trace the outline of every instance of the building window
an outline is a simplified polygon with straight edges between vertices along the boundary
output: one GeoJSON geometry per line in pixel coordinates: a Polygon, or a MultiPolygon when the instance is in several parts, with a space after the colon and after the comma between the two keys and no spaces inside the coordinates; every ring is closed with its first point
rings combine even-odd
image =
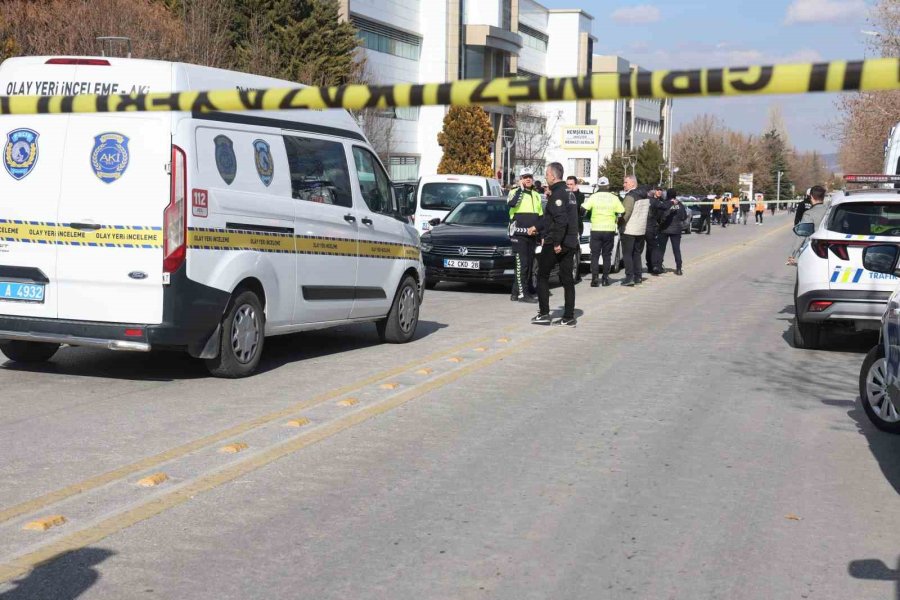
{"type": "Polygon", "coordinates": [[[510,58],[508,53],[485,48],[466,46],[466,53],[465,77],[475,79],[486,79],[506,77],[509,75],[510,63],[510,58]]]}
{"type": "Polygon", "coordinates": [[[542,76],[533,72],[523,69],[520,66],[517,70],[516,76],[520,78],[535,79],[542,77],[542,76]]]}
{"type": "Polygon", "coordinates": [[[549,37],[545,34],[524,24],[519,24],[519,32],[522,38],[524,46],[529,47],[544,53],[547,52],[549,37]]]}
{"type": "Polygon", "coordinates": [[[349,21],[358,29],[358,35],[365,49],[389,54],[400,57],[418,61],[420,57],[422,41],[420,37],[352,14],[349,21]]]}
{"type": "Polygon", "coordinates": [[[393,181],[400,181],[417,180],[419,173],[419,156],[390,156],[389,163],[390,174],[393,181]]]}

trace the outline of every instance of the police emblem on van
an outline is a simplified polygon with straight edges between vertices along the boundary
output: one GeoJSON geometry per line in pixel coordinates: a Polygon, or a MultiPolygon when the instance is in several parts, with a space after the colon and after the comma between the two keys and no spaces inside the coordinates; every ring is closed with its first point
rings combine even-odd
{"type": "Polygon", "coordinates": [[[14,179],[21,180],[31,172],[36,164],[38,156],[38,142],[39,134],[29,129],[17,129],[7,133],[7,141],[4,152],[4,164],[7,171],[14,179]]]}
{"type": "Polygon", "coordinates": [[[106,183],[111,183],[120,179],[124,174],[128,166],[130,157],[128,146],[129,138],[121,134],[113,132],[108,132],[96,136],[91,155],[91,164],[95,174],[100,180],[106,183]]]}
{"type": "Polygon", "coordinates": [[[255,153],[255,162],[257,171],[261,180],[265,186],[269,186],[273,180],[274,172],[274,163],[269,144],[266,141],[258,139],[253,142],[255,153]]]}
{"type": "Polygon", "coordinates": [[[215,150],[215,158],[217,169],[221,177],[228,185],[232,184],[236,176],[237,163],[232,140],[224,135],[219,135],[214,138],[215,150]]]}

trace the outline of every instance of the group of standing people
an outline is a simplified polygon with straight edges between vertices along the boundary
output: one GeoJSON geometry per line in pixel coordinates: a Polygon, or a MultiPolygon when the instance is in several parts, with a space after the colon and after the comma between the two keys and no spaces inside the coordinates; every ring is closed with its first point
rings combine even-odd
{"type": "Polygon", "coordinates": [[[673,189],[639,187],[635,176],[626,176],[624,182],[625,197],[623,203],[625,211],[621,219],[622,243],[626,275],[621,285],[631,287],[641,284],[644,280],[642,263],[646,263],[646,272],[656,277],[663,273],[663,261],[667,246],[671,243],[676,265],[675,275],[683,275],[683,261],[681,251],[681,238],[684,222],[687,216],[685,207],[678,198],[677,192],[673,189]]]}
{"type": "Polygon", "coordinates": [[[509,192],[510,233],[516,264],[511,301],[538,303],[538,314],[531,321],[535,324],[552,324],[573,327],[578,323],[575,317],[575,272],[580,259],[580,238],[583,232],[583,217],[590,216],[591,287],[609,286],[616,232],[620,234],[626,276],[621,285],[631,288],[643,282],[643,259],[646,246],[647,273],[657,276],[663,273],[663,258],[670,242],[676,262],[676,275],[682,275],[681,235],[686,212],[674,189],[639,187],[635,176],[625,176],[623,199],[609,191],[609,180],[603,176],[599,179],[596,192],[587,198],[577,189],[578,180],[572,176],[565,180],[562,164],[550,163],[545,174],[549,188],[545,200],[535,187],[533,174],[527,171],[521,175],[519,187],[509,192]],[[565,298],[563,317],[554,321],[549,315],[549,280],[553,269],[557,267],[565,298]],[[537,259],[537,286],[531,284],[537,245],[542,247],[537,259]]]}
{"type": "MultiPolygon", "coordinates": [[[[738,199],[732,196],[708,195],[707,202],[712,202],[712,221],[724,228],[729,224],[737,224],[741,223],[745,225],[749,222],[749,215],[751,211],[755,213],[755,223],[760,226],[764,220],[764,215],[768,206],[763,194],[757,193],[752,204],[748,196],[743,195],[738,199]]],[[[774,205],[771,209],[774,216],[774,205]]]]}

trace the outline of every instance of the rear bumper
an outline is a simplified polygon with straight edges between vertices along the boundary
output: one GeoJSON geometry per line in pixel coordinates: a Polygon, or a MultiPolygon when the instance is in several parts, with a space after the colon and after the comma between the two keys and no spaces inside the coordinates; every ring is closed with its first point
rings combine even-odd
{"type": "Polygon", "coordinates": [[[813,290],[798,297],[796,301],[798,318],[804,322],[823,322],[846,321],[880,323],[891,292],[858,291],[852,290],[813,290]],[[832,302],[831,306],[821,312],[812,312],[808,310],[810,303],[815,301],[823,301],[832,302]]]}
{"type": "Polygon", "coordinates": [[[102,348],[113,350],[146,352],[152,349],[183,349],[193,356],[200,356],[212,334],[216,331],[230,299],[230,294],[198,283],[187,278],[183,265],[179,270],[171,275],[171,282],[164,290],[162,323],[156,324],[128,323],[114,323],[46,318],[23,317],[0,314],[0,339],[54,343],[102,348]]]}

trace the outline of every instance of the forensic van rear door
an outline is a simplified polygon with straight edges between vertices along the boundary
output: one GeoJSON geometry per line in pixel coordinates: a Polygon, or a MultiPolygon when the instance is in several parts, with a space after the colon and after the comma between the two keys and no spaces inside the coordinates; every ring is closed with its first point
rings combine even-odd
{"type": "MultiPolygon", "coordinates": [[[[171,135],[172,113],[133,112],[126,114],[79,114],[69,117],[61,163],[58,212],[56,285],[59,319],[101,322],[153,324],[162,322],[163,302],[163,215],[172,197],[171,181],[185,173],[168,173],[185,167],[183,158],[173,165],[173,155],[184,156],[173,149],[171,135]]],[[[46,76],[81,82],[92,92],[98,85],[115,86],[117,91],[167,91],[171,88],[172,68],[168,63],[111,59],[88,64],[49,65],[44,69],[57,69],[46,76]]],[[[183,211],[177,226],[183,228],[183,211]]]]}

